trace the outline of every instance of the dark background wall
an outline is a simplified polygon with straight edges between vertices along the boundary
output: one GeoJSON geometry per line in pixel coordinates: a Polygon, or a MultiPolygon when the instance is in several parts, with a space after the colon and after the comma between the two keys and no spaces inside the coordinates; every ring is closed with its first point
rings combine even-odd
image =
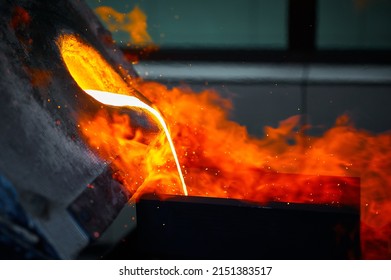
{"type": "MultiPolygon", "coordinates": [[[[289,0],[199,0],[195,1],[165,0],[156,1],[150,0],[125,1],[121,0],[86,0],[90,7],[110,6],[120,12],[127,13],[137,5],[146,13],[148,21],[148,31],[156,44],[163,46],[178,47],[251,47],[284,49],[288,47],[288,32],[289,0]]],[[[385,48],[391,48],[391,1],[387,0],[317,0],[317,32],[316,43],[319,48],[370,48],[374,49],[385,48]]],[[[129,36],[122,31],[113,32],[115,40],[120,43],[127,43],[129,36]]]]}

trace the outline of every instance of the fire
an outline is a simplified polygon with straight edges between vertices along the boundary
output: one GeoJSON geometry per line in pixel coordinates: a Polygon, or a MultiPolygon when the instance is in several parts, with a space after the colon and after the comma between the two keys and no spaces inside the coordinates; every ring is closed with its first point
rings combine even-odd
{"type": "MultiPolygon", "coordinates": [[[[172,136],[176,144],[179,158],[182,165],[190,195],[235,198],[259,202],[274,201],[354,205],[360,200],[362,253],[364,258],[391,258],[391,176],[389,172],[391,168],[391,132],[376,134],[356,128],[351,124],[347,116],[342,116],[336,120],[335,126],[329,129],[320,137],[306,135],[299,127],[300,118],[295,116],[281,122],[278,128],[265,127],[265,138],[254,138],[249,135],[245,127],[229,120],[228,114],[232,107],[231,101],[221,97],[211,89],[196,94],[189,89],[178,88],[168,89],[163,85],[152,82],[141,82],[137,84],[139,91],[149,98],[162,112],[171,128],[172,136]]],[[[150,186],[154,191],[159,192],[158,187],[150,186]]]]}
{"type": "Polygon", "coordinates": [[[155,52],[158,48],[153,42],[151,37],[148,32],[147,17],[143,11],[136,5],[130,13],[122,13],[117,11],[111,7],[105,6],[101,6],[95,9],[96,13],[106,25],[111,32],[115,32],[124,31],[129,37],[127,45],[128,47],[132,47],[136,49],[135,51],[130,51],[125,54],[127,59],[128,60],[135,64],[139,61],[140,56],[147,57],[151,53],[155,52]]]}
{"type": "MultiPolygon", "coordinates": [[[[81,88],[89,95],[101,103],[112,106],[134,108],[144,110],[151,114],[158,122],[162,129],[164,134],[157,138],[161,138],[165,136],[176,166],[183,192],[186,196],[188,193],[176,152],[175,147],[172,141],[169,130],[160,112],[134,96],[137,92],[121,78],[121,77],[101,56],[96,50],[86,44],[79,38],[73,35],[65,35],[60,38],[58,43],[65,63],[72,76],[81,88]],[[119,93],[117,94],[107,91],[112,90],[119,93]],[[101,71],[107,71],[107,73],[99,72],[101,71]]],[[[126,158],[128,151],[125,149],[130,149],[131,154],[134,147],[125,146],[120,146],[118,157],[123,157],[123,151],[126,158]],[[124,147],[125,151],[120,150],[124,147]]],[[[132,193],[137,192],[139,181],[134,182],[135,186],[125,179],[125,183],[132,193]]],[[[103,140],[104,144],[111,143],[107,136],[104,137],[95,135],[95,137],[103,140]]],[[[146,174],[140,178],[146,178],[146,182],[152,172],[139,172],[146,174]]],[[[124,165],[120,164],[119,170],[129,170],[131,169],[123,169],[124,165]]],[[[85,131],[97,131],[96,129],[92,130],[85,129],[85,131]]],[[[101,145],[97,144],[98,150],[101,145]]],[[[138,165],[136,160],[134,165],[138,165]]],[[[116,150],[116,148],[107,148],[116,150]]],[[[128,168],[131,166],[125,164],[128,168]]],[[[171,179],[175,182],[175,178],[171,179]]]]}
{"type": "MultiPolygon", "coordinates": [[[[111,66],[107,64],[97,52],[77,38],[71,36],[59,38],[59,47],[69,70],[81,88],[113,92],[128,95],[141,91],[162,114],[170,130],[189,195],[234,198],[260,202],[270,201],[340,204],[354,206],[361,192],[361,237],[363,258],[391,258],[391,176],[389,172],[391,168],[391,132],[376,134],[355,128],[346,116],[341,116],[332,127],[319,137],[309,136],[299,126],[299,117],[295,116],[281,122],[277,128],[265,127],[265,138],[254,138],[248,134],[246,128],[230,120],[228,116],[233,104],[212,90],[207,90],[197,93],[181,88],[169,88],[157,83],[138,80],[124,81],[111,66]]],[[[128,114],[102,106],[100,111],[93,116],[86,114],[82,115],[79,121],[81,132],[90,145],[105,159],[112,162],[118,169],[117,178],[137,197],[146,192],[154,192],[162,194],[182,194],[181,184],[170,145],[163,132],[153,133],[138,125],[128,114]]]]}
{"type": "Polygon", "coordinates": [[[188,193],[187,188],[184,180],[180,165],[178,159],[174,144],[173,144],[169,130],[163,118],[159,112],[155,109],[143,102],[139,99],[133,96],[129,96],[102,91],[88,89],[84,89],[85,92],[103,104],[120,107],[140,108],[145,110],[151,114],[156,118],[163,130],[167,139],[171,151],[174,157],[175,162],[181,182],[183,192],[187,197],[188,193]]]}
{"type": "Polygon", "coordinates": [[[107,25],[108,29],[113,32],[124,31],[129,34],[130,40],[133,44],[144,45],[152,42],[151,38],[147,31],[147,25],[146,16],[138,6],[135,6],[133,10],[128,13],[121,13],[117,11],[111,7],[105,6],[101,6],[94,10],[107,25]]]}

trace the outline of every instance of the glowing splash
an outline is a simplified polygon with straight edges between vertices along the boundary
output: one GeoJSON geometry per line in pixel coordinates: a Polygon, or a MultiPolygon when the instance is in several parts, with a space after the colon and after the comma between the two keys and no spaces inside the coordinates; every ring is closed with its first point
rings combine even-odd
{"type": "Polygon", "coordinates": [[[187,187],[186,186],[182,172],[174,145],[168,128],[163,118],[159,112],[155,109],[133,96],[130,96],[103,91],[87,89],[84,89],[85,92],[98,101],[106,105],[114,106],[119,107],[133,107],[143,109],[147,111],[157,119],[166,136],[170,146],[175,162],[181,182],[184,195],[188,195],[187,187]]]}

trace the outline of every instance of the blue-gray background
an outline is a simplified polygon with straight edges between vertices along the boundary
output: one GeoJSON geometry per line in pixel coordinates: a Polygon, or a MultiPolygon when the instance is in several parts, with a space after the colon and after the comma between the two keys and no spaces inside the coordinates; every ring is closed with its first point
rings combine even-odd
{"type": "MultiPolygon", "coordinates": [[[[283,49],[287,47],[287,32],[288,0],[200,0],[194,1],[168,0],[86,0],[92,9],[101,6],[110,6],[120,12],[126,13],[131,11],[136,4],[145,12],[148,18],[148,31],[152,37],[154,42],[163,47],[234,47],[283,49]]],[[[318,15],[316,44],[319,49],[330,48],[355,49],[391,49],[391,0],[318,0],[317,11],[318,15]]],[[[120,31],[113,33],[115,41],[124,43],[128,42],[128,35],[120,31]]]]}
{"type": "MultiPolygon", "coordinates": [[[[317,134],[332,126],[338,116],[348,114],[357,127],[377,132],[388,131],[391,126],[391,65],[381,65],[368,62],[364,64],[314,64],[302,62],[293,63],[253,63],[247,58],[247,63],[241,62],[226,64],[224,62],[207,64],[193,61],[167,62],[142,61],[134,67],[143,78],[174,86],[185,83],[197,91],[206,88],[212,88],[233,100],[235,109],[230,118],[246,126],[252,135],[263,136],[263,126],[277,126],[280,121],[293,115],[302,114],[315,128],[311,133],[317,134]]],[[[141,0],[137,1],[125,0],[88,0],[89,5],[93,8],[103,5],[110,6],[120,12],[127,13],[137,5],[147,14],[148,30],[154,41],[162,48],[233,48],[237,50],[249,48],[285,50],[288,46],[288,0],[243,0],[239,1],[205,0],[190,1],[172,0],[141,0]]],[[[355,50],[391,50],[391,0],[318,0],[318,12],[316,47],[320,50],[336,49],[348,51],[355,50]]],[[[128,35],[121,32],[113,32],[114,38],[118,43],[127,43],[128,35]]]]}

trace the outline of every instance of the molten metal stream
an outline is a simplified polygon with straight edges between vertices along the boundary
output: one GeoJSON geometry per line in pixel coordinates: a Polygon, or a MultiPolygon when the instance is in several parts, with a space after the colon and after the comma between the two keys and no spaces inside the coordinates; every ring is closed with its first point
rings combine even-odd
{"type": "Polygon", "coordinates": [[[161,126],[166,136],[170,146],[176,165],[181,182],[184,195],[187,196],[188,194],[187,188],[184,179],[175,148],[167,126],[163,118],[159,112],[155,109],[151,107],[137,98],[133,96],[112,93],[110,92],[97,90],[85,89],[84,91],[92,97],[98,101],[104,104],[112,106],[121,107],[134,107],[146,110],[156,118],[161,126]]]}

